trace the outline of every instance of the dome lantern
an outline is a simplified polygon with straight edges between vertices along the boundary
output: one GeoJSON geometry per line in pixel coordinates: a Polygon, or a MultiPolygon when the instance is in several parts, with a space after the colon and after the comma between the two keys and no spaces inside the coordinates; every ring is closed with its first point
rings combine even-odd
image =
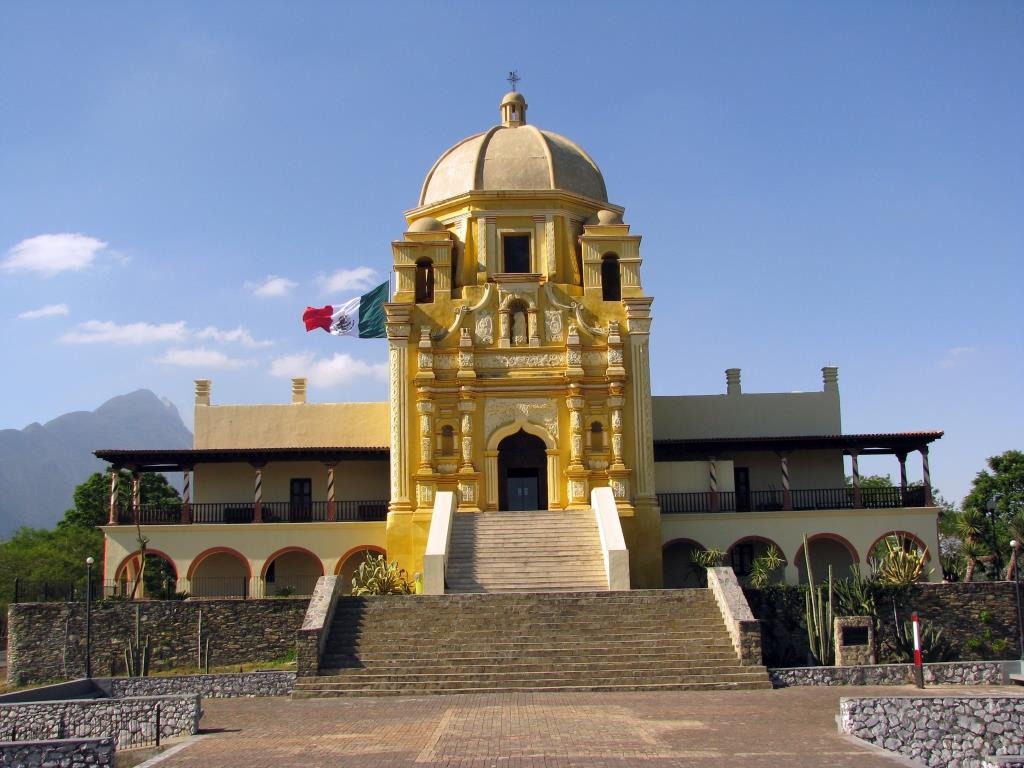
{"type": "Polygon", "coordinates": [[[525,99],[521,93],[515,91],[511,91],[504,96],[501,103],[501,123],[503,127],[518,127],[526,124],[526,114],[527,104],[525,99]]]}

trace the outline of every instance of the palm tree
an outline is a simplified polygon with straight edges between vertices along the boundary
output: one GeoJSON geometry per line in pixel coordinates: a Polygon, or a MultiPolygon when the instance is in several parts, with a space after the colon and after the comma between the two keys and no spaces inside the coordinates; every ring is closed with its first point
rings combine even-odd
{"type": "MultiPolygon", "coordinates": [[[[1008,520],[1008,530],[1011,540],[1015,540],[1020,544],[1024,544],[1024,510],[1018,510],[1008,520]]],[[[1020,547],[1012,549],[1009,563],[1007,567],[1005,577],[1007,581],[1016,578],[1017,574],[1017,564],[1018,554],[1020,547]]]]}
{"type": "Polygon", "coordinates": [[[960,549],[961,555],[968,561],[964,577],[964,582],[971,582],[979,560],[985,553],[985,549],[982,543],[985,527],[985,517],[979,510],[973,507],[967,507],[956,517],[954,526],[957,536],[963,541],[960,549]]]}

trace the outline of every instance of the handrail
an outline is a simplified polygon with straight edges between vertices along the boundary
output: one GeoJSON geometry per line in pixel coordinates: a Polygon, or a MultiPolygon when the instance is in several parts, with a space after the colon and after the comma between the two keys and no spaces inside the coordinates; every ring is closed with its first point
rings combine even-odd
{"type": "Polygon", "coordinates": [[[454,492],[449,491],[436,492],[424,560],[423,582],[425,594],[444,594],[447,562],[454,516],[457,505],[454,492]]]}
{"type": "MultiPolygon", "coordinates": [[[[789,492],[790,508],[786,508],[786,493],[780,489],[752,490],[744,492],[720,491],[715,494],[709,491],[657,493],[662,514],[680,514],[722,512],[749,512],[800,511],[856,508],[853,489],[849,487],[840,488],[794,489],[789,492]]],[[[918,507],[926,506],[925,488],[913,487],[903,490],[898,487],[878,488],[861,488],[861,508],[876,509],[918,507]]]]}
{"type": "Polygon", "coordinates": [[[623,535],[617,507],[612,490],[608,487],[599,487],[591,490],[591,501],[599,533],[605,569],[609,590],[630,590],[629,557],[623,535]]]}

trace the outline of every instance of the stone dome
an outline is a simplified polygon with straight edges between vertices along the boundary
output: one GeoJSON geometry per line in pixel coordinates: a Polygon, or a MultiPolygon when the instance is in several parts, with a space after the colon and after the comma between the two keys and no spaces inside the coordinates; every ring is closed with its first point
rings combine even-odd
{"type": "Polygon", "coordinates": [[[440,221],[432,217],[424,217],[414,221],[408,228],[408,232],[422,233],[440,231],[445,231],[445,226],[440,221]]]}
{"type": "Polygon", "coordinates": [[[607,191],[600,169],[588,154],[567,137],[526,124],[527,104],[521,93],[511,92],[504,97],[501,104],[502,124],[462,140],[443,153],[427,174],[420,196],[419,206],[429,205],[472,191],[522,191],[561,190],[577,194],[602,202],[607,202],[607,191]]]}

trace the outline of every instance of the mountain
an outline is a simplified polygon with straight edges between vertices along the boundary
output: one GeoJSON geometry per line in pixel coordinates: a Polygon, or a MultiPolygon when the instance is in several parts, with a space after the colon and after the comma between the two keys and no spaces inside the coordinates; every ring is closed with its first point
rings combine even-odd
{"type": "Polygon", "coordinates": [[[101,448],[188,448],[192,446],[192,437],[174,405],[148,390],[142,389],[109,400],[92,412],[80,411],[64,414],[44,424],[34,423],[21,430],[0,430],[0,540],[20,525],[50,528],[72,504],[73,489],[94,472],[103,470],[108,465],[91,454],[93,450],[101,448]]]}

